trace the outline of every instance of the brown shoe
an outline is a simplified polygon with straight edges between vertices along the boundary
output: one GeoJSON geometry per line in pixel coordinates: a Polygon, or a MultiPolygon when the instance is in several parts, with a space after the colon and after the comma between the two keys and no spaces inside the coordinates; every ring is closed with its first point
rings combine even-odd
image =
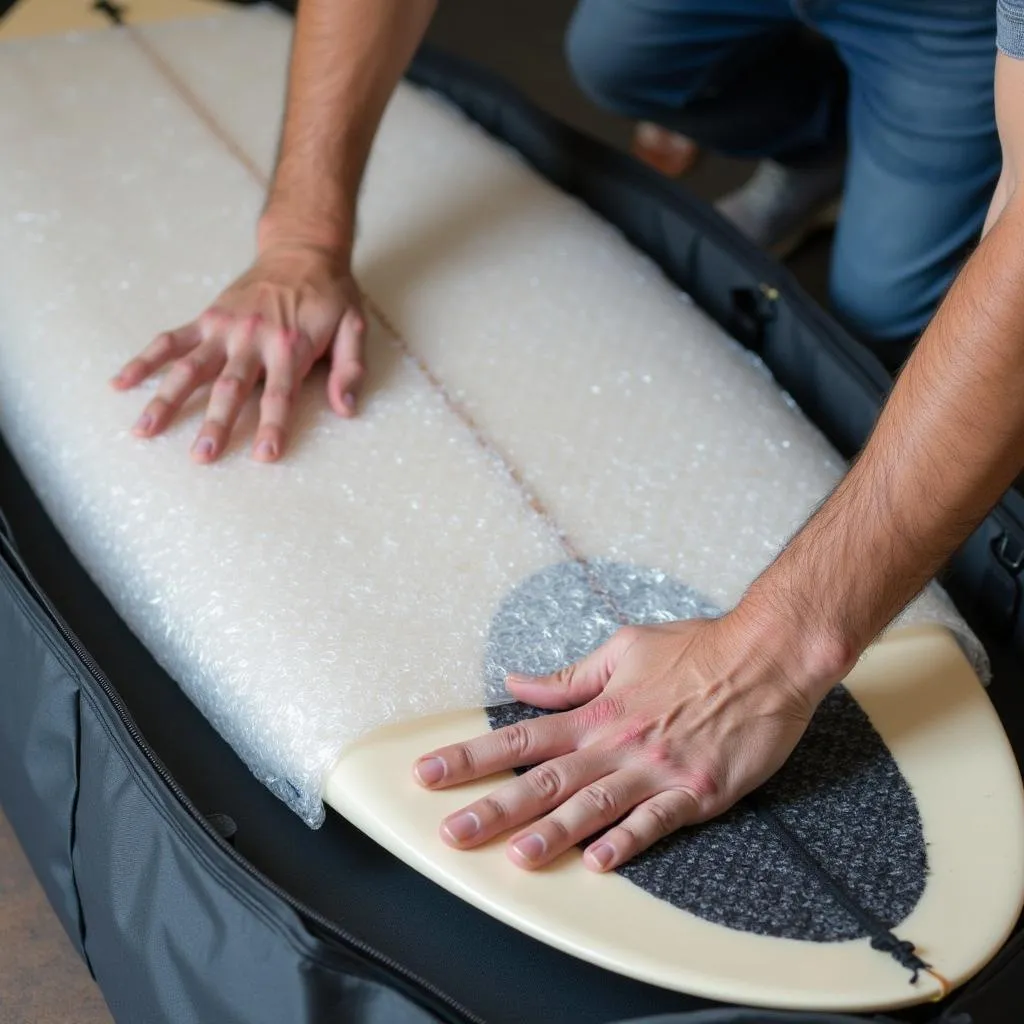
{"type": "Polygon", "coordinates": [[[633,155],[662,174],[668,177],[676,177],[686,173],[695,165],[700,153],[700,148],[693,140],[649,122],[639,122],[634,131],[631,150],[633,155]]]}

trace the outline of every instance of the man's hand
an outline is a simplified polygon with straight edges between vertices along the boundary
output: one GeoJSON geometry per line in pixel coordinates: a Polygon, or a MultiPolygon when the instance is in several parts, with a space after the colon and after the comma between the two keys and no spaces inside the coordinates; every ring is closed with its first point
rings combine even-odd
{"type": "Polygon", "coordinates": [[[147,405],[134,429],[138,437],[152,437],[163,431],[196,389],[213,382],[206,417],[191,450],[195,461],[211,463],[224,451],[243,406],[258,382],[264,380],[258,429],[253,444],[254,457],[267,463],[278,459],[284,450],[291,413],[299,388],[315,363],[329,353],[332,362],[327,391],[332,408],[343,417],[355,412],[358,385],[363,375],[362,355],[365,324],[359,292],[344,261],[333,252],[303,243],[280,242],[264,249],[252,267],[229,287],[202,315],[187,325],[161,334],[112,381],[119,390],[134,387],[163,367],[171,365],[152,401],[147,405]]]}
{"type": "Polygon", "coordinates": [[[1024,62],[998,56],[995,98],[1005,165],[984,235],[904,367],[865,447],[841,483],[748,590],[735,610],[721,619],[625,630],[585,661],[544,681],[512,680],[513,694],[529,703],[574,710],[509,728],[428,754],[415,765],[421,782],[432,787],[453,785],[517,766],[539,766],[446,819],[441,831],[453,845],[469,848],[512,828],[510,856],[523,866],[538,866],[627,814],[626,819],[589,845],[584,862],[604,869],[615,866],[683,824],[709,819],[769,777],[791,753],[819,701],[977,526],[1024,466],[1024,189],[1024,62]]]}
{"type": "Polygon", "coordinates": [[[415,766],[416,778],[431,789],[452,786],[515,767],[537,766],[445,819],[440,831],[445,841],[458,848],[472,848],[510,830],[508,856],[523,868],[537,868],[607,827],[585,850],[584,863],[593,870],[613,869],[681,826],[712,819],[769,778],[784,763],[805,731],[823,688],[806,686],[766,654],[756,632],[734,616],[624,629],[584,660],[544,679],[509,676],[509,688],[518,700],[548,709],[574,709],[527,721],[424,755],[415,766]]]}
{"type": "Polygon", "coordinates": [[[258,228],[258,257],[252,268],[231,286],[196,321],[161,335],[114,379],[115,387],[131,388],[168,363],[172,365],[156,397],[143,413],[135,432],[146,438],[161,432],[198,386],[213,382],[207,418],[192,448],[196,461],[214,461],[225,449],[244,401],[262,378],[265,383],[253,453],[262,461],[274,461],[282,455],[292,405],[302,381],[316,361],[329,352],[333,363],[327,393],[336,413],[349,417],[356,407],[356,389],[363,372],[362,347],[365,326],[357,288],[348,269],[353,245],[356,201],[368,155],[387,102],[424,35],[437,0],[306,0],[298,6],[289,70],[286,109],[275,170],[258,228]]]}

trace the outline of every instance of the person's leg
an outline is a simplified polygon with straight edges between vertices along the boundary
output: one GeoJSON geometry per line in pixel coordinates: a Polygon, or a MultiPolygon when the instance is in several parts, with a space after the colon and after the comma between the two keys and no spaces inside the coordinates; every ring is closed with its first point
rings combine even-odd
{"type": "Polygon", "coordinates": [[[597,104],[635,119],[651,121],[693,139],[702,146],[736,157],[775,157],[795,166],[831,160],[844,143],[845,85],[839,58],[795,20],[788,0],[580,0],[566,36],[567,58],[579,85],[597,104]]]}
{"type": "Polygon", "coordinates": [[[857,334],[874,345],[891,368],[906,354],[908,344],[926,325],[980,232],[1000,167],[1001,156],[994,116],[995,4],[990,0],[838,0],[823,5],[814,22],[835,42],[851,73],[850,146],[843,209],[833,252],[831,296],[835,313],[857,334]]]}

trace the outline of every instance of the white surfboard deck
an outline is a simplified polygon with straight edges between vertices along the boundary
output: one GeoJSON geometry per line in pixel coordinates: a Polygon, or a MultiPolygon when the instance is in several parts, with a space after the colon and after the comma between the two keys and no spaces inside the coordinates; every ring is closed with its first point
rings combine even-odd
{"type": "MultiPolygon", "coordinates": [[[[308,731],[323,727],[303,688],[329,654],[326,683],[349,662],[400,676],[435,661],[447,617],[472,620],[439,658],[463,669],[479,660],[479,637],[507,586],[564,557],[564,538],[588,557],[610,557],[660,567],[726,607],[775,542],[786,536],[842,469],[833,453],[706,318],[693,311],[688,347],[670,332],[678,298],[649,266],[633,265],[628,305],[585,305],[622,287],[622,241],[557,198],[539,196],[519,169],[462,137],[438,138],[429,103],[404,90],[389,110],[365,189],[358,276],[409,354],[400,358],[377,322],[370,347],[371,385],[362,421],[339,425],[307,388],[295,453],[280,467],[251,466],[239,444],[212,474],[189,466],[183,449],[199,420],[197,407],[157,446],[134,443],[126,433],[139,400],[101,393],[104,377],[158,330],[195,315],[247,260],[262,174],[268,173],[280,115],[289,23],[275,13],[248,11],[117,34],[99,30],[59,51],[24,41],[0,61],[0,86],[17,108],[0,112],[0,141],[22,138],[35,164],[0,175],[0,222],[8,255],[0,288],[0,422],[59,526],[76,537],[81,557],[132,623],[133,600],[158,594],[165,608],[132,626],[156,640],[171,621],[190,621],[188,642],[165,654],[203,706],[193,664],[233,649],[219,618],[188,620],[198,595],[178,579],[167,594],[165,567],[126,520],[119,555],[149,577],[119,592],[107,546],[92,542],[65,508],[71,479],[88,516],[110,523],[129,505],[152,532],[164,518],[163,555],[184,544],[184,566],[210,561],[236,586],[239,560],[218,552],[218,529],[258,508],[275,522],[275,533],[253,532],[262,554],[318,548],[312,580],[284,570],[246,582],[245,609],[231,608],[239,652],[294,679],[298,719],[308,731]],[[376,565],[339,562],[337,531],[288,513],[326,503],[365,548],[378,528],[389,537],[376,565]],[[101,139],[99,152],[71,182],[50,169],[48,143],[28,134],[48,122],[70,157],[101,139]],[[357,636],[282,666],[308,631],[331,632],[310,610],[326,607],[357,636]],[[396,509],[399,501],[427,508],[435,525],[487,505],[488,524],[433,537],[396,509]],[[377,499],[338,493],[321,479],[340,453],[377,499]],[[694,380],[692,433],[670,417],[685,379],[694,380]],[[52,386],[40,353],[48,344],[67,375],[43,402],[34,395],[52,386]],[[378,601],[361,619],[353,573],[378,601]],[[152,169],[161,152],[182,162],[160,182],[152,169]],[[388,599],[387,575],[403,573],[411,592],[388,599]],[[93,89],[107,111],[89,105],[90,68],[111,78],[93,89]],[[686,510],[711,503],[717,514],[699,527],[686,510]],[[516,300],[496,314],[494,280],[516,300]],[[547,534],[530,515],[533,497],[545,508],[547,534]],[[84,440],[75,436],[76,416],[90,414],[84,440]],[[155,478],[170,511],[151,498],[155,478]],[[277,601],[297,616],[272,615],[277,601]],[[146,96],[159,117],[146,123],[146,96]],[[402,471],[381,465],[397,453],[402,471]]],[[[325,801],[402,859],[487,912],[558,948],[638,979],[714,998],[768,1006],[869,1010],[922,1002],[939,989],[928,975],[912,988],[903,969],[863,941],[817,944],[762,937],[716,926],[661,902],[614,874],[594,876],[573,852],[545,871],[525,873],[508,862],[500,840],[472,853],[451,851],[436,834],[441,817],[501,780],[430,794],[413,783],[410,764],[427,749],[486,730],[485,714],[471,710],[405,721],[364,735],[326,775],[325,801]]],[[[970,976],[997,951],[1018,916],[1024,892],[1024,796],[1012,750],[976,676],[945,628],[920,625],[892,632],[858,667],[848,684],[891,750],[918,800],[932,869],[923,899],[897,931],[954,984],[970,976]]],[[[943,619],[945,604],[935,593],[919,604],[920,622],[943,619]]],[[[241,674],[235,697],[262,715],[241,674]]],[[[319,757],[339,736],[324,727],[319,757]]]]}

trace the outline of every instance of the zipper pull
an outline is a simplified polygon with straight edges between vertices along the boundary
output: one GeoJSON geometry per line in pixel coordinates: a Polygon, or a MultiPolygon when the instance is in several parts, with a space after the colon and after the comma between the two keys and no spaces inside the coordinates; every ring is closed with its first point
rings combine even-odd
{"type": "Polygon", "coordinates": [[[731,293],[732,311],[731,321],[728,329],[729,333],[746,347],[756,353],[762,351],[767,325],[776,317],[776,307],[779,297],[779,291],[766,283],[762,283],[756,288],[734,288],[731,293]]]}

